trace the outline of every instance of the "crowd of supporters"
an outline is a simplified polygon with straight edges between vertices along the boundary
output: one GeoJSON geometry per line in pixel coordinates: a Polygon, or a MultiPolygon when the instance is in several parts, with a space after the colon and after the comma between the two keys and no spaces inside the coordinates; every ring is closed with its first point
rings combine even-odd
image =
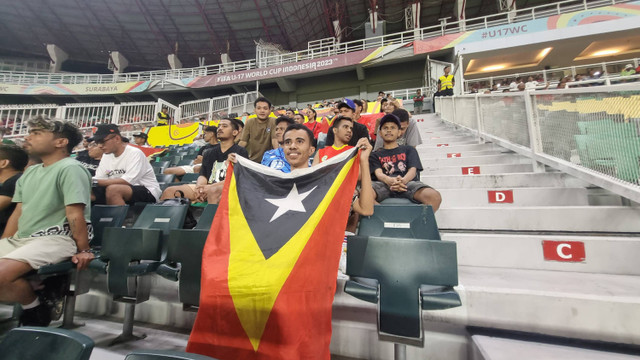
{"type": "MultiPolygon", "coordinates": [[[[22,325],[48,325],[51,319],[47,291],[25,279],[25,275],[35,269],[70,258],[82,270],[94,258],[89,245],[91,237],[90,209],[93,204],[121,205],[158,202],[175,197],[187,198],[193,202],[217,203],[220,199],[228,165],[240,156],[282,172],[289,172],[317,165],[355,147],[360,153],[360,180],[352,201],[352,216],[346,233],[354,232],[359,216],[372,215],[375,203],[391,197],[405,198],[413,202],[431,205],[436,211],[442,201],[438,192],[420,181],[421,162],[415,147],[422,142],[414,119],[396,100],[380,91],[372,109],[365,100],[351,99],[328,101],[301,109],[274,109],[270,101],[262,97],[255,101],[253,114],[245,113],[242,117],[221,119],[216,126],[206,126],[192,146],[199,149],[191,163],[163,169],[165,174],[176,176],[176,182],[188,174],[198,174],[194,183],[160,184],[154,167],[143,150],[147,147],[147,134],[143,132],[133,134],[133,142],[122,135],[116,124],[100,124],[92,136],[84,138],[78,128],[69,122],[39,116],[28,121],[29,129],[23,145],[0,145],[0,224],[3,233],[0,242],[0,301],[20,303],[24,310],[20,321],[22,325]]],[[[158,125],[167,124],[172,120],[167,116],[158,125]]]]}

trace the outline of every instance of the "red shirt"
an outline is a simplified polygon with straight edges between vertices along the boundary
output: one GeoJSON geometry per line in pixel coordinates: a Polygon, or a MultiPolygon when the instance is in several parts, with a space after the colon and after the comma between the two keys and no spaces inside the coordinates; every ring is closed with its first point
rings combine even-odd
{"type": "Polygon", "coordinates": [[[317,139],[319,134],[323,128],[322,124],[318,121],[317,120],[313,122],[307,122],[303,124],[312,131],[315,139],[317,139]]]}
{"type": "Polygon", "coordinates": [[[370,138],[375,141],[376,139],[376,124],[377,120],[385,115],[384,113],[373,113],[375,114],[371,114],[361,115],[357,122],[366,126],[368,130],[370,138]]]}
{"type": "Polygon", "coordinates": [[[319,150],[318,153],[319,157],[319,161],[320,163],[340,154],[341,153],[350,149],[354,146],[344,145],[340,148],[336,148],[333,144],[332,146],[325,147],[319,150]]]}

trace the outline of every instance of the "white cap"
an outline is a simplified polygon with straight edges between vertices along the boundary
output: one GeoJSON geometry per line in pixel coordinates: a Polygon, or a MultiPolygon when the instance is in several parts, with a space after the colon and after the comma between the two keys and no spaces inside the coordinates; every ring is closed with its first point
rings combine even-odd
{"type": "Polygon", "coordinates": [[[625,67],[625,69],[633,68],[633,65],[631,64],[627,64],[625,67]]]}

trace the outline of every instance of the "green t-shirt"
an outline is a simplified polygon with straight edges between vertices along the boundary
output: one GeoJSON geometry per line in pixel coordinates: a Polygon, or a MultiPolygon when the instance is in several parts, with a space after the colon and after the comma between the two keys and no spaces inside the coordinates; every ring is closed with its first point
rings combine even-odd
{"type": "Polygon", "coordinates": [[[45,167],[41,164],[30,166],[17,182],[13,202],[22,203],[22,212],[18,222],[18,230],[14,237],[21,238],[49,235],[66,235],[71,236],[71,230],[66,218],[65,206],[80,203],[85,204],[84,215],[88,225],[89,239],[92,239],[92,228],[90,224],[90,201],[91,177],[88,171],[76,160],[69,158],[64,158],[49,166],[45,167]]]}

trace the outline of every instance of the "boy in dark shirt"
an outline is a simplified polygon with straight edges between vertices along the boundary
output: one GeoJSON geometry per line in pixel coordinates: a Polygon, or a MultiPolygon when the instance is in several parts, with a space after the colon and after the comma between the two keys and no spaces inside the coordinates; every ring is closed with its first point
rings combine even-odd
{"type": "Polygon", "coordinates": [[[376,194],[376,201],[380,202],[390,197],[401,197],[406,198],[416,203],[420,203],[433,206],[434,213],[439,208],[441,201],[441,196],[436,190],[419,181],[419,172],[422,168],[419,156],[415,148],[403,145],[398,145],[397,140],[400,135],[400,121],[394,114],[387,114],[380,120],[380,134],[384,143],[382,148],[372,153],[369,158],[373,179],[379,181],[373,181],[372,185],[376,194]]]}
{"type": "Polygon", "coordinates": [[[0,232],[3,233],[8,220],[16,206],[12,201],[15,190],[15,186],[29,160],[29,156],[25,150],[15,145],[0,145],[0,232]]]}

